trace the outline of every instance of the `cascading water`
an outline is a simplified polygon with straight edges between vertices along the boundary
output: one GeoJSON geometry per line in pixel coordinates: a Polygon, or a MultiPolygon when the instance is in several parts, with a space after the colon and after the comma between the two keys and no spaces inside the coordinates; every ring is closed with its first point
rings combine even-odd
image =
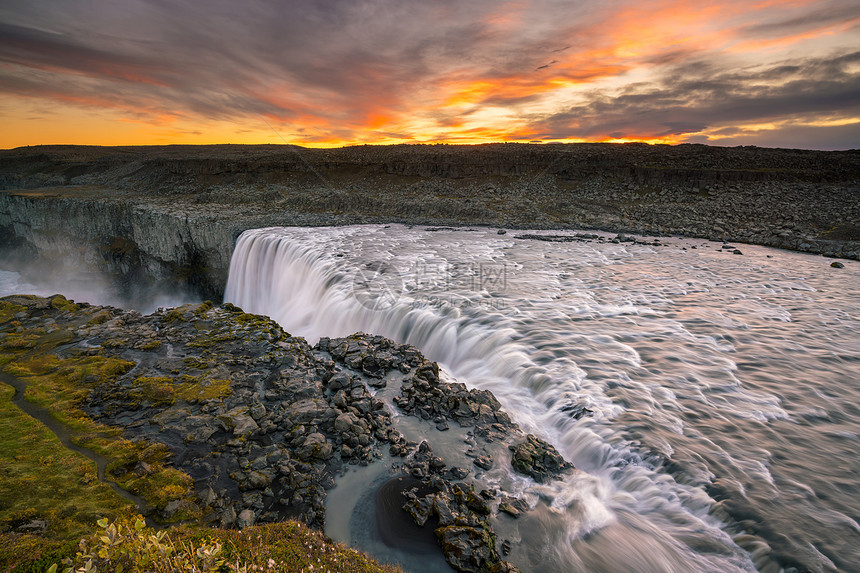
{"type": "Polygon", "coordinates": [[[542,487],[520,479],[518,493],[530,499],[536,510],[518,533],[530,551],[523,570],[568,571],[738,571],[784,567],[819,571],[850,570],[860,559],[859,504],[853,495],[860,466],[856,458],[860,411],[837,398],[860,393],[855,384],[860,356],[857,272],[853,265],[834,276],[820,258],[745,246],[743,258],[688,239],[661,248],[605,242],[541,242],[486,231],[361,226],[319,229],[261,229],[243,233],[234,252],[225,299],[251,312],[269,315],[290,332],[314,342],[321,336],[344,336],[362,330],[416,346],[460,382],[492,391],[520,426],[549,440],[585,474],[542,487]]]}

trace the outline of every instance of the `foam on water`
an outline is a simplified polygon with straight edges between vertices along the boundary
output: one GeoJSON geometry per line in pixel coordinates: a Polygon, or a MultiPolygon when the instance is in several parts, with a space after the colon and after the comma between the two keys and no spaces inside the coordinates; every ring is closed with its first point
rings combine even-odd
{"type": "Polygon", "coordinates": [[[416,346],[459,381],[492,391],[520,426],[550,441],[584,473],[544,487],[510,475],[499,486],[532,502],[534,515],[506,534],[540,544],[555,547],[549,554],[515,556],[526,571],[742,571],[767,564],[769,548],[745,539],[740,548],[718,516],[746,519],[765,534],[780,562],[825,571],[857,561],[856,498],[831,483],[859,468],[856,459],[843,460],[842,471],[823,464],[815,452],[839,455],[856,445],[858,411],[835,402],[833,393],[858,392],[850,382],[860,363],[860,312],[850,303],[860,284],[853,266],[834,276],[820,258],[791,254],[744,246],[744,258],[717,251],[711,244],[679,240],[671,247],[522,240],[488,231],[449,230],[433,232],[421,228],[359,226],[335,228],[260,229],[243,233],[234,252],[225,299],[248,311],[270,315],[292,333],[310,340],[365,330],[416,346]],[[812,415],[829,421],[830,439],[798,426],[812,415]],[[813,464],[820,476],[807,476],[797,464],[813,464]],[[817,501],[805,491],[826,492],[827,502],[817,501]],[[829,391],[810,379],[815,376],[831,385],[829,391]],[[838,532],[827,526],[841,515],[838,532]]]}

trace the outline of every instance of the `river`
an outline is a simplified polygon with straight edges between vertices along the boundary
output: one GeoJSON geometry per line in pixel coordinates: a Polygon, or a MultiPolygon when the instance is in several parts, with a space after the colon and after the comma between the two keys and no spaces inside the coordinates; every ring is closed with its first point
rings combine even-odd
{"type": "Polygon", "coordinates": [[[725,246],[702,240],[665,238],[660,245],[577,238],[573,232],[528,232],[554,241],[519,238],[524,232],[501,234],[489,229],[432,229],[392,225],[325,228],[277,228],[248,231],[241,236],[233,257],[225,299],[248,311],[269,315],[290,332],[311,341],[365,330],[416,346],[441,365],[447,377],[493,392],[519,425],[551,442],[586,476],[542,487],[527,483],[520,492],[536,509],[519,528],[519,537],[530,550],[510,558],[525,571],[860,571],[860,264],[849,261],[839,270],[822,257],[746,245],[725,246]]]}

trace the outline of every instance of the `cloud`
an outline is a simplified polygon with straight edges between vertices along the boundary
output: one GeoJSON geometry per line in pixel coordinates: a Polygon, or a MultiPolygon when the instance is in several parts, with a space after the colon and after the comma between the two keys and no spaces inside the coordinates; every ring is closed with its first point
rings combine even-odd
{"type": "Polygon", "coordinates": [[[408,139],[556,138],[673,137],[731,126],[735,122],[762,122],[799,115],[856,115],[857,57],[847,49],[860,16],[857,2],[750,3],[745,0],[706,0],[692,8],[682,0],[592,2],[559,0],[398,2],[393,0],[246,1],[216,0],[200,3],[159,0],[94,1],[84,2],[6,0],[0,7],[0,98],[7,100],[3,110],[30,100],[52,101],[90,111],[108,110],[145,123],[234,121],[239,129],[270,131],[263,120],[303,141],[373,141],[374,137],[408,139]]]}
{"type": "Polygon", "coordinates": [[[588,94],[587,101],[546,117],[534,123],[539,134],[548,139],[560,139],[577,135],[594,137],[631,138],[650,136],[660,137],[693,133],[721,126],[754,122],[763,123],[792,117],[847,116],[860,118],[860,51],[824,58],[812,58],[779,62],[767,67],[755,67],[737,70],[725,69],[709,62],[692,62],[668,69],[657,82],[627,86],[618,93],[595,92],[588,94]]]}
{"type": "Polygon", "coordinates": [[[764,130],[760,131],[731,128],[736,133],[730,137],[721,137],[715,140],[705,136],[695,136],[688,139],[689,143],[703,143],[716,144],[722,146],[757,145],[763,147],[771,147],[833,150],[860,149],[860,122],[854,124],[831,126],[796,125],[787,125],[775,130],[764,130]]]}
{"type": "Polygon", "coordinates": [[[801,33],[830,26],[857,23],[860,19],[860,3],[850,0],[846,2],[840,0],[839,2],[827,1],[818,3],[814,10],[803,10],[785,18],[783,11],[774,11],[773,16],[764,21],[744,26],[738,30],[740,34],[758,38],[763,36],[770,37],[776,37],[801,33]]]}

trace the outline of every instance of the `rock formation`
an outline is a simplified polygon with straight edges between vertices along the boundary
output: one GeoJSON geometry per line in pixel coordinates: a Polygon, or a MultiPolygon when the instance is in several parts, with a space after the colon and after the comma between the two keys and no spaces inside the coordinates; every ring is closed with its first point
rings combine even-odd
{"type": "Polygon", "coordinates": [[[246,228],[280,225],[330,225],[395,222],[434,225],[488,225],[511,228],[592,229],[652,235],[680,235],[758,244],[847,258],[860,258],[860,151],[829,152],[755,148],[720,148],[697,145],[592,144],[560,145],[501,144],[476,146],[363,146],[325,150],[280,146],[191,146],[102,148],[74,146],[47,146],[0,151],[0,256],[30,260],[38,256],[54,267],[60,264],[109,271],[132,297],[139,283],[170,282],[205,299],[221,296],[235,238],[246,228]]]}
{"type": "Polygon", "coordinates": [[[402,489],[400,504],[420,527],[431,521],[445,558],[458,571],[515,571],[513,565],[503,562],[490,518],[501,511],[513,517],[529,509],[526,503],[482,485],[479,471],[503,466],[541,482],[575,471],[549,444],[523,432],[513,423],[492,394],[442,380],[437,365],[426,360],[417,349],[377,336],[358,334],[343,339],[323,339],[313,349],[301,338],[291,336],[268,318],[249,314],[232,305],[196,304],[147,314],[71,302],[59,297],[12,296],[0,299],[0,349],[6,374],[17,375],[24,385],[49,380],[40,391],[80,393],[80,398],[59,414],[78,412],[98,427],[119,428],[122,439],[137,446],[138,455],[110,464],[107,478],[121,484],[132,484],[148,504],[147,516],[162,523],[191,519],[231,528],[294,518],[320,530],[326,522],[326,490],[334,487],[341,471],[350,464],[389,463],[391,475],[409,477],[411,487],[402,489]],[[452,466],[433,449],[434,435],[455,430],[469,433],[474,469],[452,466]],[[393,409],[427,422],[424,441],[407,441],[392,419],[393,409]],[[165,467],[181,478],[167,497],[144,485],[165,467]],[[83,362],[117,364],[109,370],[74,369],[83,362]],[[156,450],[168,453],[156,460],[145,453],[156,450]],[[386,392],[397,394],[388,402],[386,392]]]}

